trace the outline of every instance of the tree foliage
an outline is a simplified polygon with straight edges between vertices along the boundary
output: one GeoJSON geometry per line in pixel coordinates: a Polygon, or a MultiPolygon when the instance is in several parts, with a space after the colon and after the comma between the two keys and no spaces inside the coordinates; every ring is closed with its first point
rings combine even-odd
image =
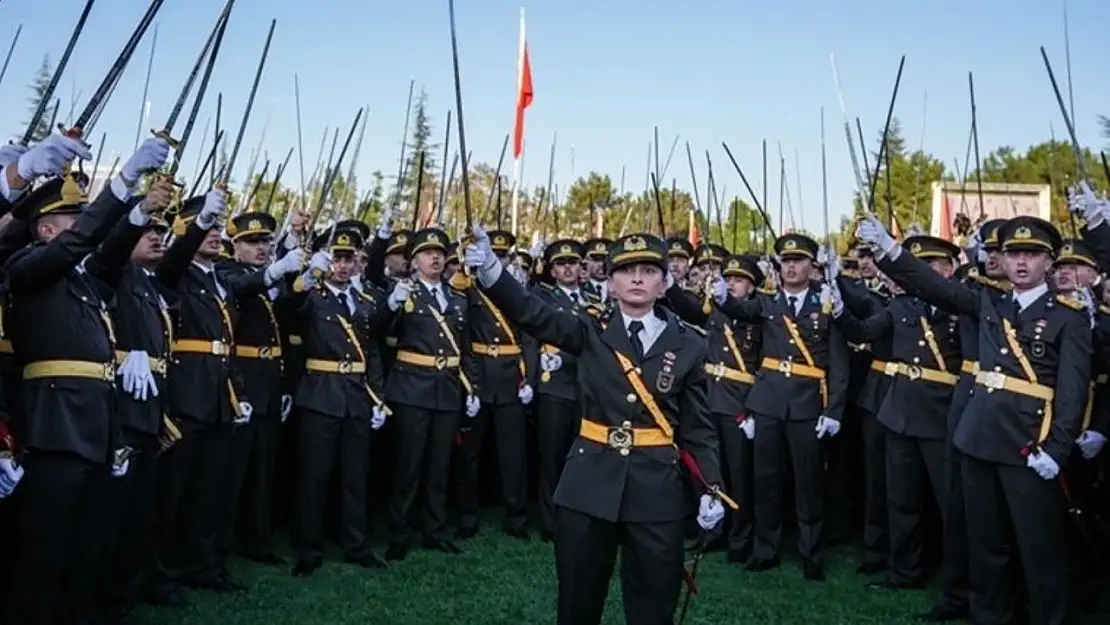
{"type": "MultiPolygon", "coordinates": [[[[29,98],[29,116],[24,125],[25,128],[31,126],[32,121],[31,117],[35,114],[39,107],[49,96],[47,92],[49,88],[53,73],[53,69],[48,56],[44,56],[41,64],[35,75],[30,86],[32,92],[29,98]]],[[[32,141],[36,142],[46,137],[52,132],[51,123],[51,112],[49,106],[43,109],[44,113],[35,124],[31,136],[32,141]]]]}

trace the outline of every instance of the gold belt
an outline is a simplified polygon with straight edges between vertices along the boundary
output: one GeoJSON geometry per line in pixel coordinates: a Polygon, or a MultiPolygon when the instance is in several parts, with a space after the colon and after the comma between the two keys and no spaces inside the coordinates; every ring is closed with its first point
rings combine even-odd
{"type": "Polygon", "coordinates": [[[673,446],[673,441],[663,431],[657,428],[632,428],[630,421],[625,421],[618,427],[613,427],[582,419],[580,423],[580,437],[590,441],[608,446],[627,456],[632,448],[639,447],[654,447],[673,446]]]}
{"type": "Polygon", "coordinates": [[[517,345],[506,345],[494,344],[472,343],[472,350],[475,354],[492,357],[507,356],[517,356],[521,354],[521,348],[517,345]]]}
{"type": "Polygon", "coordinates": [[[988,393],[1004,390],[1017,394],[1049,402],[1054,398],[1054,389],[1041,384],[1036,384],[997,372],[978,371],[975,375],[976,383],[986,388],[988,393]]]}
{"type": "Polygon", "coordinates": [[[366,372],[366,364],[363,362],[341,361],[330,361],[310,358],[305,360],[305,367],[307,371],[337,374],[361,374],[366,372]]]}
{"type": "Polygon", "coordinates": [[[14,349],[10,339],[0,339],[0,354],[14,354],[14,349]]]}
{"type": "Polygon", "coordinates": [[[795,375],[808,378],[821,379],[825,378],[825,373],[822,369],[805,364],[765,357],[762,361],[761,368],[777,371],[788,377],[795,375]]]}
{"type": "MultiPolygon", "coordinates": [[[[150,356],[149,359],[151,372],[161,375],[166,375],[167,369],[167,363],[165,358],[150,356]]],[[[129,352],[118,350],[115,353],[116,362],[122,363],[126,359],[129,352]]]]}
{"type": "Polygon", "coordinates": [[[73,360],[48,360],[30,363],[23,367],[22,376],[24,380],[32,380],[59,377],[68,377],[101,380],[107,382],[113,382],[115,375],[115,363],[109,363],[73,360]]]}
{"type": "Polygon", "coordinates": [[[754,384],[755,380],[752,374],[733,368],[727,366],[722,363],[705,363],[704,368],[706,373],[719,379],[723,378],[731,381],[749,384],[754,384]]]}
{"type": "Polygon", "coordinates": [[[973,375],[977,374],[979,369],[979,363],[976,361],[963,360],[961,363],[961,372],[966,374],[973,375]]]}
{"type": "Polygon", "coordinates": [[[396,360],[403,363],[421,367],[440,369],[457,368],[460,366],[460,358],[455,356],[432,356],[404,350],[399,350],[396,356],[396,360]]]}
{"type": "Polygon", "coordinates": [[[231,350],[228,344],[219,340],[182,339],[173,342],[173,351],[183,353],[214,355],[215,356],[228,356],[231,350]]]}
{"type": "Polygon", "coordinates": [[[255,346],[235,345],[234,350],[235,356],[240,358],[270,360],[273,359],[278,359],[282,357],[282,348],[279,346],[255,346]]]}
{"type": "Polygon", "coordinates": [[[899,375],[903,376],[912,381],[923,380],[953,386],[958,382],[958,376],[944,371],[929,368],[914,364],[887,362],[889,363],[885,363],[883,373],[888,376],[893,377],[899,375]]]}

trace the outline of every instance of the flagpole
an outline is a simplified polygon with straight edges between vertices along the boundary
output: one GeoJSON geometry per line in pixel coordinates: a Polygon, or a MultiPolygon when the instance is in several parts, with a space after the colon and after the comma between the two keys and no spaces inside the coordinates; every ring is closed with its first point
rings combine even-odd
{"type": "MultiPolygon", "coordinates": [[[[521,162],[523,154],[523,148],[519,157],[513,159],[513,180],[511,198],[511,231],[514,236],[518,236],[518,225],[520,192],[521,162]]],[[[518,80],[515,92],[518,101],[514,103],[514,108],[519,105],[520,92],[523,87],[524,73],[525,33],[525,9],[520,7],[520,21],[518,51],[518,80]]]]}

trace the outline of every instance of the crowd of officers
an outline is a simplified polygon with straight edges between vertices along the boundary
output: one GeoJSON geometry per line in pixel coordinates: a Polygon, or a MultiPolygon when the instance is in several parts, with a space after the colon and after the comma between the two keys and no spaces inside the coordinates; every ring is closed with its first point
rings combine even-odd
{"type": "Polygon", "coordinates": [[[1066,623],[1079,588],[1099,571],[1103,446],[1110,431],[1106,373],[1110,311],[1091,290],[1110,258],[1106,205],[1082,194],[1072,202],[1084,236],[1066,242],[1052,225],[1029,216],[981,223],[968,250],[923,234],[896,243],[874,219],[866,220],[850,256],[840,261],[801,233],[778,237],[772,257],[731,253],[721,245],[639,235],[618,239],[558,240],[525,254],[510,231],[495,230],[480,236],[523,292],[473,279],[485,260],[459,259],[460,245],[437,226],[410,232],[348,220],[308,233],[305,215],[294,214],[285,225],[263,212],[228,213],[225,189],[179,201],[172,181],[158,175],[171,147],[159,137],[145,141],[95,199],[70,163],[91,157],[81,141],[56,134],[28,149],[0,151],[0,254],[2,258],[0,521],[12,550],[1,576],[3,625],[123,623],[138,603],[184,606],[184,586],[225,594],[245,589],[227,567],[231,555],[280,566],[273,527],[286,520],[294,548],[293,576],[311,576],[322,566],[326,539],[336,538],[349,565],[376,569],[405,559],[414,545],[455,555],[478,531],[484,449],[494,448],[504,533],[555,542],[560,580],[560,623],[598,623],[612,561],[571,545],[598,537],[597,519],[626,528],[609,539],[653,566],[623,572],[627,618],[634,625],[672,622],[683,562],[651,550],[652,532],[696,511],[700,527],[711,531],[733,506],[714,543],[753,573],[777,568],[785,532],[795,530],[804,579],[825,580],[825,546],[851,541],[862,524],[861,572],[877,592],[922,587],[938,568],[941,594],[927,621],[1066,623]],[[611,274],[658,263],[667,276],[658,318],[617,328],[611,274]],[[377,484],[388,521],[388,545],[380,556],[368,546],[368,495],[377,484]],[[566,319],[590,319],[599,342],[559,334],[566,319]],[[692,498],[653,488],[673,478],[684,464],[692,498]],[[529,474],[535,468],[539,520],[529,519],[529,474]],[[602,366],[595,361],[597,345],[611,345],[617,359],[602,366]],[[697,459],[644,451],[676,445],[697,459]],[[571,580],[604,571],[593,590],[571,580]]]}

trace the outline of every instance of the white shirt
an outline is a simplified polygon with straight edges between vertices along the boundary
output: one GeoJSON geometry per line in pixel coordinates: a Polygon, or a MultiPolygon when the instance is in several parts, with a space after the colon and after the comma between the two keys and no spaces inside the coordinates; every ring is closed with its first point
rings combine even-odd
{"type": "Polygon", "coordinates": [[[596,288],[601,300],[607,300],[607,281],[601,281],[590,279],[591,284],[596,288]]]}
{"type": "Polygon", "coordinates": [[[640,321],[644,326],[639,335],[645,356],[649,352],[651,347],[662,333],[666,326],[667,322],[650,311],[646,316],[637,318],[622,314],[626,331],[631,335],[629,329],[629,325],[634,321],[640,321]]]}
{"type": "Polygon", "coordinates": [[[226,289],[221,283],[219,279],[216,275],[213,267],[208,267],[193,260],[193,265],[201,269],[204,273],[212,276],[217,290],[217,293],[221,300],[226,299],[227,293],[226,289]]]}
{"type": "Polygon", "coordinates": [[[783,291],[783,296],[788,299],[786,300],[789,305],[791,297],[796,298],[794,302],[793,311],[795,315],[799,314],[809,293],[809,289],[807,288],[795,294],[783,291]]]}
{"type": "Polygon", "coordinates": [[[1014,290],[1014,300],[1017,305],[1019,313],[1025,310],[1031,304],[1043,295],[1048,292],[1048,287],[1046,283],[1042,283],[1041,285],[1020,293],[1014,290]]]}
{"type": "Polygon", "coordinates": [[[573,302],[578,303],[582,303],[582,298],[580,293],[578,289],[574,289],[568,288],[562,285],[558,285],[558,288],[573,302]]]}
{"type": "Polygon", "coordinates": [[[355,310],[355,300],[354,302],[355,295],[351,292],[352,290],[350,286],[346,288],[342,289],[330,283],[325,282],[325,285],[332,294],[337,296],[341,294],[345,295],[345,301],[349,314],[354,314],[355,310]]]}
{"type": "Polygon", "coordinates": [[[440,283],[430,283],[421,278],[419,278],[420,283],[424,285],[427,289],[435,295],[437,303],[438,303],[440,312],[444,311],[447,306],[447,302],[446,297],[443,291],[443,285],[440,283]]]}

